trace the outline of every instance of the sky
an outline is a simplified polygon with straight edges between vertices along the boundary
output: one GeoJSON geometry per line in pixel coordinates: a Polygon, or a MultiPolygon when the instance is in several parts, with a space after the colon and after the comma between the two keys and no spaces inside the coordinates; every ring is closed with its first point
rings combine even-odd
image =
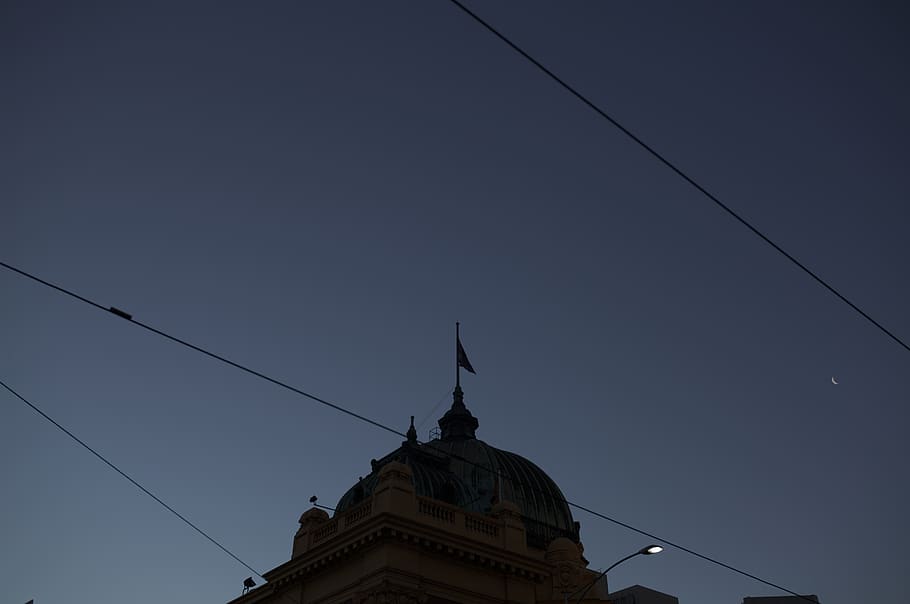
{"type": "MultiPolygon", "coordinates": [[[[0,260],[398,430],[415,414],[423,440],[450,400],[454,377],[454,322],[477,374],[462,376],[466,403],[480,423],[478,438],[531,459],[555,480],[569,500],[829,604],[909,601],[909,353],[446,0],[416,2],[3,3],[0,19],[0,260]]],[[[899,2],[472,2],[470,6],[906,342],[910,339],[909,237],[910,11],[899,2]]],[[[314,494],[328,506],[402,439],[234,369],[6,270],[0,270],[0,378],[260,572],[288,560],[297,520],[314,494]]],[[[238,595],[249,572],[4,390],[0,394],[0,594],[5,603],[225,602],[238,595]]],[[[739,604],[744,596],[782,593],[670,547],[658,556],[635,558],[610,572],[611,589],[640,584],[677,596],[682,604],[739,604]]],[[[576,510],[587,559],[599,570],[652,540],[576,510]]]]}

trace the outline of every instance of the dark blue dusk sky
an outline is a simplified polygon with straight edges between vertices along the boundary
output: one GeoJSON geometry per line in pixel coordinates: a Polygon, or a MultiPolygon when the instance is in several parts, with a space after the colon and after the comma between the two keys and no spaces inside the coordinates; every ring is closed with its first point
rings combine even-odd
{"type": "MultiPolygon", "coordinates": [[[[115,3],[4,2],[0,19],[0,259],[402,431],[413,414],[425,439],[453,388],[454,321],[478,375],[463,377],[467,404],[480,421],[478,437],[537,462],[569,499],[831,604],[908,601],[910,355],[449,3],[425,2],[115,3]]],[[[897,334],[910,340],[909,227],[910,219],[910,15],[902,2],[471,2],[470,5],[897,334]]],[[[298,517],[314,493],[329,505],[401,439],[276,388],[4,270],[0,272],[0,377],[260,571],[287,561],[298,517]]],[[[237,595],[248,572],[5,392],[0,392],[0,600],[37,603],[224,602],[237,595]]],[[[632,560],[611,573],[611,588],[638,583],[679,596],[681,604],[738,604],[746,595],[777,595],[774,590],[671,548],[659,556],[632,560]]],[[[603,568],[650,540],[577,511],[591,568],[603,568]]]]}

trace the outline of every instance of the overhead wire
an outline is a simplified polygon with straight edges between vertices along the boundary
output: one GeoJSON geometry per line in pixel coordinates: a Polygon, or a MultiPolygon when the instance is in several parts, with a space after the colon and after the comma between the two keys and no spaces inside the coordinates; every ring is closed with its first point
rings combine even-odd
{"type": "Polygon", "coordinates": [[[57,421],[10,386],[0,378],[0,385],[26,405],[108,466],[187,525],[257,576],[262,577],[262,574],[197,525],[160,498],[87,443],[57,421]]]}
{"type": "Polygon", "coordinates": [[[450,393],[447,389],[437,401],[432,408],[420,421],[415,428],[417,431],[421,430],[427,421],[429,421],[439,408],[446,400],[450,393]]]}
{"type": "Polygon", "coordinates": [[[720,199],[676,165],[567,82],[561,78],[514,42],[458,0],[448,0],[453,4],[571,94],[601,117],[606,120],[664,165],[688,183],[711,201],[809,276],[910,353],[910,346],[831,285],[807,266],[785,250],[720,199]]]}
{"type": "MultiPolygon", "coordinates": [[[[144,329],[264,380],[398,436],[407,438],[407,434],[309,393],[245,366],[139,321],[134,318],[130,314],[115,307],[106,307],[96,302],[60,286],[51,283],[28,272],[0,261],[0,265],[21,275],[103,311],[117,316],[144,329]]],[[[674,548],[741,575],[800,598],[809,600],[797,592],[679,544],[584,506],[562,498],[565,504],[644,536],[650,537],[674,548]]],[[[191,526],[259,576],[262,576],[156,497],[142,487],[48,416],[20,397],[18,397],[108,464],[191,526]]],[[[450,452],[445,452],[449,456],[479,468],[490,470],[486,466],[450,452]]],[[[538,487],[524,483],[510,476],[504,477],[515,485],[520,485],[542,493],[538,487]]],[[[433,448],[433,441],[427,442],[417,442],[433,448]]],[[[6,386],[13,394],[19,395],[6,386]]]]}
{"type": "MultiPolygon", "coordinates": [[[[123,470],[45,412],[10,386],[0,378],[0,385],[42,417],[96,457],[184,523],[254,574],[264,580],[266,579],[261,572],[257,570],[174,508],[152,492],[123,470]]],[[[288,594],[278,591],[273,591],[273,593],[294,604],[297,600],[292,600],[288,594]]],[[[333,510],[325,506],[316,506],[328,509],[333,510]]]]}
{"type": "Polygon", "coordinates": [[[167,339],[196,351],[247,373],[345,414],[384,430],[390,431],[395,434],[400,436],[404,435],[362,415],[325,400],[317,396],[294,387],[284,382],[195,345],[187,341],[157,329],[134,318],[128,313],[114,306],[106,307],[100,304],[73,292],[6,263],[0,261],[1,266],[64,294],[116,316],[167,339]]]}

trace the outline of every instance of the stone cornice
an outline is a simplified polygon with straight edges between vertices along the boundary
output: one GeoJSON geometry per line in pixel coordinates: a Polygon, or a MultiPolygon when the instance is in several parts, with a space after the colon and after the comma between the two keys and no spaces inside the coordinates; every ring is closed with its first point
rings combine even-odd
{"type": "MultiPolygon", "coordinates": [[[[377,559],[363,554],[387,547],[417,551],[424,557],[437,560],[441,567],[461,568],[477,577],[494,575],[515,581],[514,586],[525,585],[522,589],[550,593],[557,587],[557,579],[571,569],[573,577],[584,566],[577,545],[563,539],[566,551],[546,552],[528,547],[519,507],[509,502],[498,503],[490,514],[473,513],[437,500],[417,496],[411,481],[411,469],[402,463],[391,462],[384,466],[373,494],[359,505],[331,518],[322,510],[315,508],[309,510],[300,517],[300,528],[295,536],[291,560],[263,574],[267,583],[234,600],[230,604],[253,604],[257,602],[277,602],[276,595],[290,601],[303,585],[317,585],[330,573],[341,570],[360,559],[377,559]]],[[[355,583],[335,586],[330,592],[336,594],[350,593],[356,600],[366,602],[377,597],[363,592],[367,587],[367,576],[359,575],[355,583]]],[[[378,572],[387,577],[406,572],[405,567],[380,564],[365,570],[369,577],[378,572]]],[[[411,603],[412,595],[395,592],[390,596],[411,603]]]]}
{"type": "Polygon", "coordinates": [[[506,551],[487,540],[470,538],[443,530],[430,524],[408,522],[396,514],[383,513],[372,515],[357,528],[333,534],[331,539],[327,539],[306,553],[279,566],[264,575],[268,582],[279,587],[322,571],[342,562],[368,548],[387,543],[406,544],[431,554],[456,560],[460,563],[482,567],[540,582],[550,575],[550,565],[542,559],[506,551]]]}

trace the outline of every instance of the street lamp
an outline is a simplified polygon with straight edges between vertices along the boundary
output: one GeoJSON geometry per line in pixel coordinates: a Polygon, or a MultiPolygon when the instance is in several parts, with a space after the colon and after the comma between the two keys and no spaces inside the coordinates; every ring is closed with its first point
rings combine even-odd
{"type": "MultiPolygon", "coordinates": [[[[579,603],[583,600],[588,591],[601,579],[606,576],[608,572],[620,564],[638,555],[651,555],[659,553],[663,551],[663,547],[655,544],[652,544],[641,549],[621,559],[614,563],[601,573],[592,582],[587,585],[582,594],[577,601],[579,603]]],[[[569,600],[567,596],[566,601],[569,600]]]]}

